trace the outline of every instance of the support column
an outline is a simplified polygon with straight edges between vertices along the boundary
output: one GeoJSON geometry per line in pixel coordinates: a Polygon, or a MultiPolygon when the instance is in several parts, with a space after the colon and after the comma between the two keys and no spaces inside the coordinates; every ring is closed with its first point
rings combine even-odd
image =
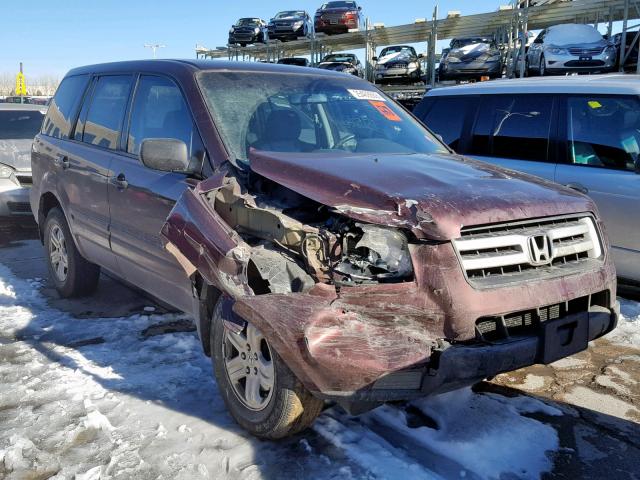
{"type": "Polygon", "coordinates": [[[526,0],[521,40],[520,51],[520,64],[519,75],[522,79],[525,75],[525,67],[526,59],[525,61],[526,51],[526,44],[528,40],[528,16],[529,0],[526,0]]]}
{"type": "Polygon", "coordinates": [[[619,71],[624,73],[624,68],[626,48],[627,31],[628,27],[629,9],[630,0],[625,0],[624,6],[623,25],[623,29],[621,37],[621,44],[619,62],[619,71]]]}
{"type": "Polygon", "coordinates": [[[435,87],[436,71],[435,72],[436,57],[437,29],[438,4],[435,4],[432,20],[432,28],[430,38],[430,44],[428,60],[429,82],[432,88],[435,87]]]}

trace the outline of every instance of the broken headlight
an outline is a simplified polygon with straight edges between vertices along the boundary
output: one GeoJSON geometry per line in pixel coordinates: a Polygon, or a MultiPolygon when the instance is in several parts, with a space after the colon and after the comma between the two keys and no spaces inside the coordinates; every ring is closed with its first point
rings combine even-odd
{"type": "Polygon", "coordinates": [[[342,255],[340,260],[334,267],[334,272],[344,276],[347,282],[352,281],[356,283],[369,282],[391,282],[406,279],[412,275],[413,271],[408,245],[408,240],[404,233],[398,230],[371,225],[357,223],[354,228],[342,236],[342,255]]]}

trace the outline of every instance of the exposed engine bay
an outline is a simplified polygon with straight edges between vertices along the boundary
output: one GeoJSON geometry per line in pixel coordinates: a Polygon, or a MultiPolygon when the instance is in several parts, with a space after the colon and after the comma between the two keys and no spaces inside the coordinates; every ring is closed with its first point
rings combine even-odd
{"type": "Polygon", "coordinates": [[[207,199],[224,221],[242,236],[246,243],[253,247],[247,271],[248,280],[254,294],[271,293],[304,292],[317,282],[333,284],[337,287],[377,283],[392,283],[411,280],[413,272],[408,246],[408,234],[396,229],[358,222],[345,217],[331,208],[320,204],[255,173],[248,173],[245,178],[252,193],[245,192],[235,179],[231,179],[227,185],[208,194],[207,199]]]}

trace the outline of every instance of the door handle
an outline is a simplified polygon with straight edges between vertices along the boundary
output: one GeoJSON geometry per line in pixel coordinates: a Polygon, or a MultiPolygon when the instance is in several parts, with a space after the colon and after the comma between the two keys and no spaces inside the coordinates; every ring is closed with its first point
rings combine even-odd
{"type": "Polygon", "coordinates": [[[586,187],[579,183],[569,183],[565,185],[565,186],[575,190],[583,194],[588,194],[588,190],[589,191],[586,187]]]}
{"type": "Polygon", "coordinates": [[[70,163],[68,158],[66,155],[62,154],[58,154],[54,159],[54,163],[57,167],[61,167],[64,171],[70,167],[70,163]]]}
{"type": "Polygon", "coordinates": [[[113,183],[116,187],[119,190],[123,190],[127,188],[128,187],[128,183],[124,174],[125,173],[120,173],[113,179],[113,183]]]}

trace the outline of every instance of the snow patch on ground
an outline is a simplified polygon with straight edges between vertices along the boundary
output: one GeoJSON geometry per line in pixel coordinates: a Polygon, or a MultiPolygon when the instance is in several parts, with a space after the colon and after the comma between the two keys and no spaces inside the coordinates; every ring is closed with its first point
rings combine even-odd
{"type": "Polygon", "coordinates": [[[552,416],[563,415],[559,410],[533,398],[522,396],[511,398],[493,394],[475,394],[469,388],[413,402],[421,411],[436,421],[438,429],[426,427],[409,428],[403,412],[384,406],[373,413],[384,422],[390,424],[397,423],[403,425],[404,430],[417,442],[440,454],[453,458],[467,471],[476,473],[482,478],[501,478],[502,474],[514,473],[520,478],[539,478],[541,473],[550,471],[553,465],[551,455],[559,446],[559,440],[556,432],[553,428],[524,414],[541,413],[552,416]]]}
{"type": "MultiPolygon", "coordinates": [[[[203,356],[197,335],[191,331],[143,336],[142,331],[161,322],[185,321],[184,315],[156,315],[151,308],[127,318],[77,318],[50,307],[40,291],[42,280],[21,280],[0,264],[0,464],[0,478],[76,478],[82,480],[106,478],[169,478],[173,480],[205,478],[281,478],[286,471],[291,478],[339,479],[536,478],[552,469],[552,458],[559,445],[556,430],[530,414],[563,415],[558,409],[528,396],[507,397],[465,389],[403,405],[386,405],[359,417],[351,417],[335,406],[321,414],[312,431],[285,442],[263,442],[249,436],[232,422],[212,380],[210,360],[203,356]]],[[[635,342],[640,315],[640,305],[623,302],[624,321],[633,328],[622,335],[625,341],[635,342]]],[[[612,398],[592,398],[588,408],[602,410],[602,403],[612,398]]],[[[533,388],[540,383],[540,377],[529,376],[524,385],[533,388]]],[[[599,451],[587,451],[589,458],[598,459],[599,451]]]]}
{"type": "Polygon", "coordinates": [[[616,329],[605,337],[603,337],[617,344],[640,347],[640,302],[633,301],[619,298],[621,309],[621,315],[616,329]]]}

